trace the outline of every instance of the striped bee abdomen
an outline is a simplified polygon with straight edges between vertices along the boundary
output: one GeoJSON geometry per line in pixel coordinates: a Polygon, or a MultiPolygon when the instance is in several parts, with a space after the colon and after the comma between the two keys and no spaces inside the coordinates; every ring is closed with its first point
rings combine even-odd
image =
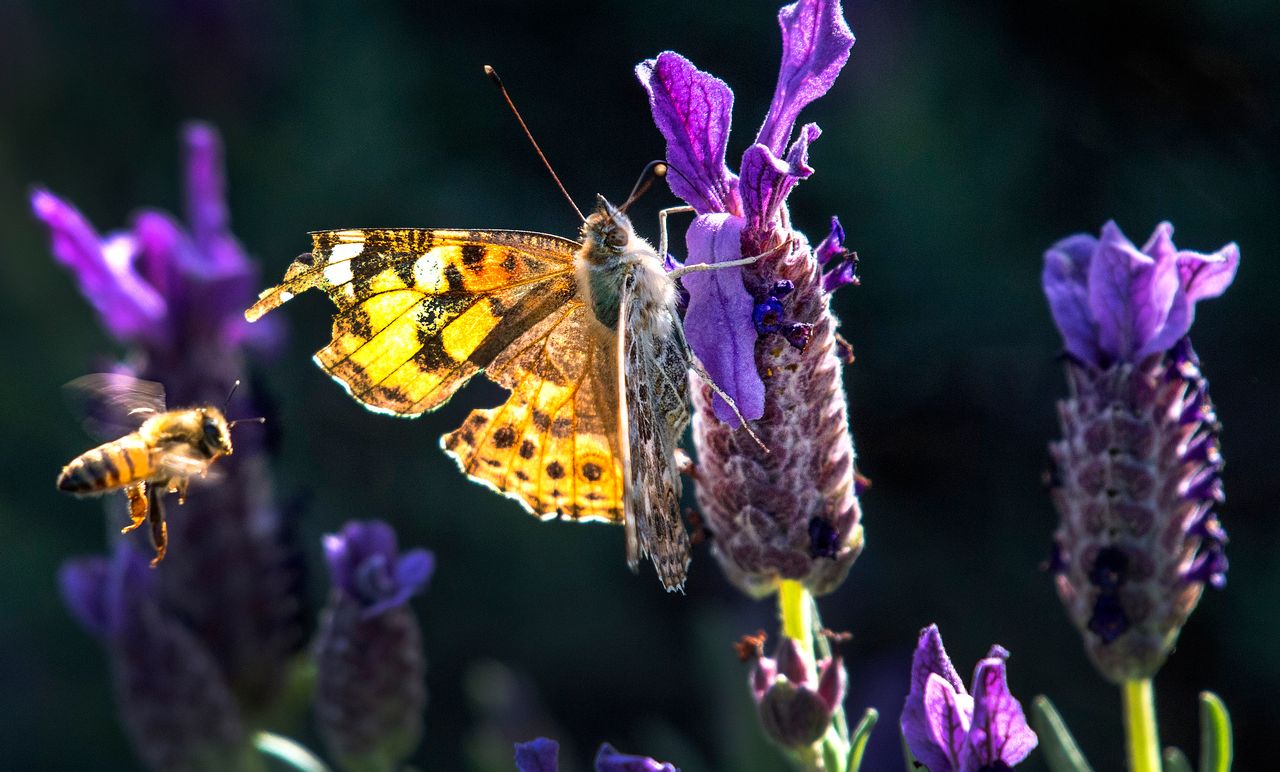
{"type": "Polygon", "coordinates": [[[65,466],[58,477],[57,485],[60,490],[81,495],[108,491],[147,479],[154,473],[151,452],[140,435],[135,433],[85,452],[65,466]]]}

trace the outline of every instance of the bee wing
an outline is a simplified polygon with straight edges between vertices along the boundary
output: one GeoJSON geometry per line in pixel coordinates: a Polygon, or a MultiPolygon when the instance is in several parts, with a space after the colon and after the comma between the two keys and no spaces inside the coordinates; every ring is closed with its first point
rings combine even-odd
{"type": "Polygon", "coordinates": [[[179,445],[166,448],[161,452],[157,461],[157,467],[165,471],[170,477],[185,478],[200,476],[206,477],[210,476],[211,468],[210,460],[195,454],[193,450],[186,446],[179,445]]]}
{"type": "Polygon", "coordinates": [[[146,419],[165,411],[165,392],[162,384],[119,373],[95,373],[72,380],[63,387],[75,412],[82,417],[87,431],[100,439],[114,439],[134,431],[146,419]]]}

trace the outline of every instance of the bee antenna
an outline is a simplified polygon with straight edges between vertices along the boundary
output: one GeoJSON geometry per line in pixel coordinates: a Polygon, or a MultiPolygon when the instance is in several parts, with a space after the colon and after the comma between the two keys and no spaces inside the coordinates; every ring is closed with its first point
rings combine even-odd
{"type": "Polygon", "coordinates": [[[665,178],[667,172],[670,167],[665,161],[655,160],[648,163],[642,172],[631,192],[623,204],[619,207],[619,211],[625,212],[636,200],[648,190],[657,179],[665,178]]]}
{"type": "Polygon", "coordinates": [[[483,71],[497,87],[504,99],[516,118],[519,124],[552,177],[554,181],[579,218],[585,221],[585,218],[559,179],[549,161],[534,138],[532,134],[506,89],[502,81],[492,66],[486,64],[483,71]]]}
{"type": "Polygon", "coordinates": [[[265,424],[267,418],[263,417],[250,418],[238,419],[228,422],[228,428],[233,427],[240,423],[252,423],[265,424]]]}
{"type": "Polygon", "coordinates": [[[240,387],[241,382],[238,378],[233,384],[224,402],[224,407],[223,409],[224,415],[228,408],[231,400],[237,389],[240,387]]]}

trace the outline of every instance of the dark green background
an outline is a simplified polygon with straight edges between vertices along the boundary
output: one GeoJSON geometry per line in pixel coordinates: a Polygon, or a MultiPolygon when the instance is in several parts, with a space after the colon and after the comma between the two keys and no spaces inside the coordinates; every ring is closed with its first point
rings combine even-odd
{"type": "MultiPolygon", "coordinates": [[[[1273,744],[1280,676],[1277,627],[1277,335],[1280,17],[1274,2],[857,2],[845,9],[859,44],[833,92],[802,115],[825,128],[811,155],[817,173],[791,196],[793,220],[816,239],[837,213],[862,259],[863,287],[841,291],[836,305],[859,358],[846,377],[862,469],[876,484],[865,497],[867,549],[841,590],[821,602],[827,624],[851,632],[849,710],[881,709],[867,769],[898,769],[896,722],[917,629],[937,621],[963,674],[994,640],[1010,648],[1012,689],[1024,700],[1049,693],[1100,770],[1120,767],[1119,694],[1092,671],[1044,572],[1056,516],[1039,484],[1065,384],[1055,357],[1060,345],[1038,285],[1042,250],[1058,238],[1115,219],[1140,244],[1161,218],[1175,222],[1179,245],[1205,251],[1237,239],[1244,255],[1235,287],[1201,307],[1194,333],[1225,429],[1229,587],[1208,592],[1156,683],[1162,739],[1196,753],[1196,691],[1217,690],[1236,714],[1240,769],[1262,768],[1273,744]]],[[[234,230],[274,281],[314,229],[370,225],[517,227],[572,235],[576,224],[479,68],[496,65],[576,200],[623,195],[644,163],[664,152],[632,65],[669,47],[725,79],[737,92],[731,166],[751,138],[772,93],[779,48],[773,2],[439,3],[239,3],[133,1],[0,3],[0,325],[0,475],[0,747],[12,768],[128,768],[136,764],[117,725],[102,651],[63,610],[53,578],[62,559],[104,548],[98,506],[57,495],[52,478],[88,441],[55,392],[115,349],[50,253],[25,201],[32,181],[71,198],[103,231],[120,226],[138,205],[179,208],[177,128],[185,118],[209,118],[226,136],[234,230]]],[[[328,338],[328,303],[309,297],[284,312],[294,334],[286,354],[254,371],[280,407],[279,493],[309,500],[303,519],[316,602],[326,586],[317,537],[354,515],[393,521],[406,544],[434,548],[440,569],[418,609],[430,661],[427,736],[416,760],[427,769],[503,768],[510,749],[495,740],[484,705],[503,673],[516,677],[531,720],[513,731],[555,733],[579,766],[602,740],[676,761],[686,770],[779,769],[782,759],[760,741],[731,640],[760,627],[773,630],[773,606],[744,599],[727,586],[705,547],[696,553],[686,597],[663,594],[647,565],[637,579],[624,570],[620,530],[534,522],[511,503],[465,481],[436,444],[473,407],[495,403],[497,389],[476,384],[439,413],[408,423],[362,411],[307,360],[328,338]]],[[[644,201],[636,221],[652,236],[655,208],[674,203],[665,191],[644,201]]]]}

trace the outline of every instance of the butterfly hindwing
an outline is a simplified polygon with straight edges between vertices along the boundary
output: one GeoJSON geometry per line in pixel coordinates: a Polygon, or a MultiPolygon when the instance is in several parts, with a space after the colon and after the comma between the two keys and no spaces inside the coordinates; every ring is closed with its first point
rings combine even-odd
{"type": "Polygon", "coordinates": [[[615,353],[608,337],[581,300],[572,299],[525,333],[487,367],[486,375],[512,392],[506,403],[496,408],[473,411],[461,428],[442,437],[442,444],[471,478],[511,495],[540,517],[562,516],[568,519],[619,522],[623,519],[623,482],[617,433],[615,353]]]}
{"type": "Polygon", "coordinates": [[[354,229],[313,233],[313,251],[296,259],[281,284],[265,293],[246,315],[251,321],[314,286],[324,290],[339,309],[334,317],[332,341],[315,355],[316,362],[356,398],[374,410],[413,417],[436,408],[533,325],[545,319],[576,293],[572,261],[579,244],[567,239],[529,232],[426,229],[354,229]]]}

